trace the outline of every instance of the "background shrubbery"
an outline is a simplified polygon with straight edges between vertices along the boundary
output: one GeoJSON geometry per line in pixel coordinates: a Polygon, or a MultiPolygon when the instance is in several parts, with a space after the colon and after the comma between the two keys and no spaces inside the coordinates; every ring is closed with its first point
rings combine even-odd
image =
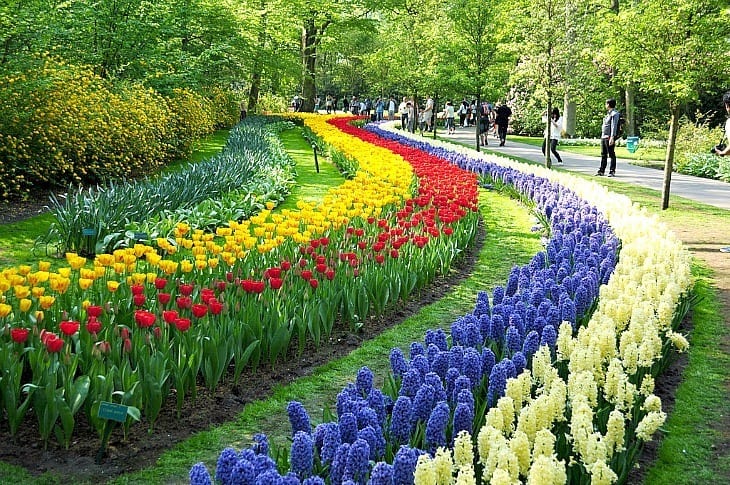
{"type": "Polygon", "coordinates": [[[93,184],[119,178],[136,177],[151,173],[173,160],[189,156],[194,140],[218,127],[233,125],[238,119],[238,104],[230,94],[217,90],[206,95],[183,89],[174,89],[168,97],[136,84],[114,84],[95,75],[90,68],[70,65],[48,58],[38,58],[33,63],[27,62],[20,68],[7,67],[0,75],[0,200],[27,197],[32,187],[43,189],[64,188],[69,184],[93,184]]]}

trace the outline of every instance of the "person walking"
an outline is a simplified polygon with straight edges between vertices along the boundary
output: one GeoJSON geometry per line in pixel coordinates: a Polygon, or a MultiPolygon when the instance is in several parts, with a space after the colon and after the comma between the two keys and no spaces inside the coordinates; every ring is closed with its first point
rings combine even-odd
{"type": "Polygon", "coordinates": [[[406,129],[408,125],[408,113],[409,113],[407,97],[404,96],[399,106],[399,110],[401,122],[401,129],[406,129]]]}
{"type": "Polygon", "coordinates": [[[387,109],[388,111],[388,119],[392,122],[395,118],[395,111],[396,107],[395,100],[393,96],[390,96],[387,109]]]}
{"type": "Polygon", "coordinates": [[[454,133],[455,128],[454,124],[455,120],[455,113],[453,104],[451,100],[448,100],[445,106],[445,116],[447,132],[450,135],[454,133]]]}
{"type": "Polygon", "coordinates": [[[329,93],[326,97],[325,104],[326,111],[327,115],[332,113],[333,105],[333,98],[329,93]]]}
{"type": "Polygon", "coordinates": [[[498,128],[498,137],[500,141],[499,146],[503,146],[505,145],[509,122],[509,118],[511,117],[512,113],[511,109],[503,101],[498,107],[496,111],[496,117],[495,122],[498,128]]]}
{"type": "Polygon", "coordinates": [[[426,131],[431,132],[432,130],[432,123],[434,108],[434,100],[430,95],[427,99],[423,113],[423,120],[425,123],[426,131]]]}
{"type": "MultiPolygon", "coordinates": [[[[550,127],[549,134],[546,127],[545,135],[542,146],[542,152],[544,156],[546,153],[546,149],[548,142],[550,145],[550,152],[557,158],[557,164],[562,165],[563,163],[561,156],[557,151],[557,146],[561,137],[561,133],[562,119],[558,108],[554,107],[551,112],[550,119],[550,127]]],[[[548,118],[546,113],[544,113],[542,119],[543,124],[547,124],[548,118]]]]}
{"type": "Polygon", "coordinates": [[[618,127],[620,115],[616,108],[616,99],[610,98],[605,101],[605,107],[607,113],[603,119],[601,133],[601,160],[599,169],[596,175],[601,176],[605,175],[605,170],[607,166],[608,158],[610,158],[609,177],[615,177],[616,165],[615,143],[618,133],[618,127]]]}

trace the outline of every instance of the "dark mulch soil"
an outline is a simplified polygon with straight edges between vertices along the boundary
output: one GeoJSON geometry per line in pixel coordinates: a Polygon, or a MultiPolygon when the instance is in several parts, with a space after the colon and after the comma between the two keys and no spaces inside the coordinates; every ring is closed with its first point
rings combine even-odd
{"type": "Polygon", "coordinates": [[[20,200],[8,202],[0,202],[0,224],[11,223],[27,219],[48,211],[49,199],[48,195],[32,195],[28,200],[20,200]]]}
{"type": "Polygon", "coordinates": [[[175,406],[175,398],[171,395],[159,416],[152,434],[147,433],[148,425],[143,422],[133,426],[125,441],[119,428],[115,430],[110,441],[107,454],[99,465],[94,461],[101,443],[99,437],[88,425],[84,417],[79,418],[73,442],[69,450],[62,449],[52,439],[46,451],[42,449],[35,417],[28,416],[16,438],[11,438],[6,424],[0,425],[0,461],[21,466],[35,475],[50,471],[71,482],[84,481],[99,482],[152,465],[163,452],[199,431],[205,430],[230,420],[243,410],[246,404],[270,396],[275,386],[289,383],[300,377],[308,375],[318,366],[348,354],[363,342],[376,336],[414,314],[422,307],[441,299],[456,285],[471,274],[484,240],[485,231],[481,227],[476,242],[446,277],[441,278],[406,302],[401,302],[385,316],[370,319],[358,334],[338,329],[328,341],[318,348],[308,347],[300,358],[291,352],[285,363],[277,364],[275,370],[266,365],[255,372],[245,372],[238,383],[225,382],[213,394],[200,385],[195,403],[188,403],[178,418],[175,406]]]}

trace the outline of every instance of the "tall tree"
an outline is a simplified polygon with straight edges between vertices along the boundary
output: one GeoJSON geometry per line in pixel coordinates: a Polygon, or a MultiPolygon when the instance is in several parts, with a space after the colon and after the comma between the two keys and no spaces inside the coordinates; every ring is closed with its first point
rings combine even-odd
{"type": "Polygon", "coordinates": [[[616,34],[610,38],[610,58],[618,68],[618,74],[625,83],[633,83],[645,93],[663,100],[666,104],[670,118],[667,148],[665,160],[662,209],[668,208],[676,139],[681,107],[698,98],[699,94],[713,87],[719,81],[728,82],[730,69],[727,62],[717,61],[723,54],[727,54],[728,28],[725,0],[645,0],[623,8],[616,18],[614,25],[616,34]]]}

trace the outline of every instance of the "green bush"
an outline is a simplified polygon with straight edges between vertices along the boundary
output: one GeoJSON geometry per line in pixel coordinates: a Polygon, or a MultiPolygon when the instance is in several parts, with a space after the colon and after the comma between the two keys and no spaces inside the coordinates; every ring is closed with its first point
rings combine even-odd
{"type": "Polygon", "coordinates": [[[137,178],[153,173],[171,161],[189,156],[192,142],[225,123],[232,125],[238,118],[237,104],[231,95],[213,91],[209,98],[188,90],[175,90],[169,98],[138,84],[114,84],[97,76],[89,67],[68,65],[50,58],[34,58],[17,67],[5,65],[0,72],[0,201],[27,197],[31,190],[65,189],[69,184],[86,186],[122,178],[137,178]]]}
{"type": "Polygon", "coordinates": [[[701,114],[697,115],[698,123],[693,123],[686,116],[680,119],[675,148],[675,161],[674,170],[680,173],[708,178],[718,178],[719,174],[718,169],[720,158],[710,154],[710,149],[722,138],[722,130],[718,127],[711,127],[704,121],[706,117],[701,114]]]}

